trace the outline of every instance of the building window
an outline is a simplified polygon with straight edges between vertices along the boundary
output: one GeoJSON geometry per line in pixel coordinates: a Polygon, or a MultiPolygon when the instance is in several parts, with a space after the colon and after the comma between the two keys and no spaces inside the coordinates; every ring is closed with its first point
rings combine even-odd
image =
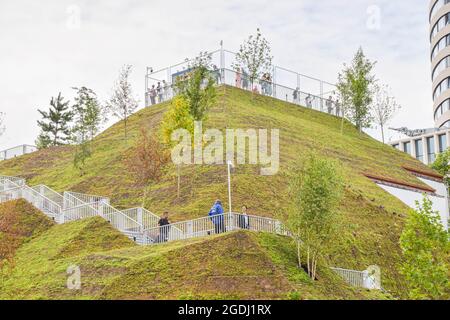
{"type": "Polygon", "coordinates": [[[436,88],[433,95],[433,100],[436,100],[442,93],[450,88],[450,78],[447,78],[442,81],[441,82],[436,88]]]}
{"type": "Polygon", "coordinates": [[[437,75],[438,75],[445,70],[450,66],[450,56],[447,56],[438,63],[433,71],[432,76],[432,80],[434,81],[437,75]]]}
{"type": "Polygon", "coordinates": [[[423,162],[424,159],[423,144],[422,140],[415,140],[415,144],[416,154],[416,159],[423,162]]]}
{"type": "Polygon", "coordinates": [[[427,151],[429,163],[433,163],[434,162],[436,158],[435,151],[435,144],[434,137],[429,137],[426,139],[427,145],[427,151]]]}
{"type": "Polygon", "coordinates": [[[442,134],[444,135],[439,135],[439,153],[443,153],[447,148],[447,139],[446,134],[442,134]]]}
{"type": "Polygon", "coordinates": [[[405,142],[403,146],[403,151],[408,154],[411,155],[411,142],[405,142]]]}

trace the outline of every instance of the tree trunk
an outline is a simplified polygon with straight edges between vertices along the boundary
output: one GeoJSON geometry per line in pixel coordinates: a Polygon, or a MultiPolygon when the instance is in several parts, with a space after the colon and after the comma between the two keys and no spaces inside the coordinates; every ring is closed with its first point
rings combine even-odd
{"type": "Polygon", "coordinates": [[[384,130],[384,126],[382,125],[380,125],[381,129],[382,138],[382,142],[385,143],[384,130]]]}
{"type": "Polygon", "coordinates": [[[311,276],[311,272],[310,259],[310,249],[308,246],[307,251],[307,266],[308,276],[312,277],[311,276]]]}

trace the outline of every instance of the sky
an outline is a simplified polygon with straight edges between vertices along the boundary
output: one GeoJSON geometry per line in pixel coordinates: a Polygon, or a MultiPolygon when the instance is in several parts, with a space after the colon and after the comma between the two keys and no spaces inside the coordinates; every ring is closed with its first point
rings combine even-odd
{"type": "MultiPolygon", "coordinates": [[[[259,27],[270,43],[275,64],[334,83],[345,62],[350,62],[360,45],[369,59],[377,61],[375,73],[380,81],[389,85],[397,101],[402,107],[390,125],[394,127],[433,128],[428,13],[429,0],[394,1],[388,0],[330,0],[326,1],[308,0],[279,0],[275,1],[257,0],[229,0],[225,1],[205,0],[188,1],[176,0],[103,0],[89,1],[43,0],[39,1],[23,0],[0,0],[0,112],[5,113],[6,130],[0,138],[0,150],[22,144],[33,144],[39,131],[36,121],[40,118],[37,109],[47,109],[51,98],[61,92],[65,98],[73,101],[75,87],[86,86],[93,89],[102,101],[107,100],[122,64],[132,64],[134,69],[131,79],[134,91],[143,108],[146,67],[162,68],[195,56],[201,51],[218,49],[221,39],[228,50],[237,51],[241,43],[259,27]]],[[[367,132],[379,139],[379,130],[373,129],[367,132]]],[[[388,132],[387,139],[398,139],[398,134],[388,132]]]]}

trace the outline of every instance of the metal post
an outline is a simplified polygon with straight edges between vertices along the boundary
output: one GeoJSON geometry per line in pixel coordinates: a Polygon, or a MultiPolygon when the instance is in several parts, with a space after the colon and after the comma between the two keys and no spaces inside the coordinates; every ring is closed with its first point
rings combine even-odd
{"type": "Polygon", "coordinates": [[[320,81],[320,98],[321,96],[320,105],[321,111],[323,111],[323,83],[324,82],[320,81]]]}
{"type": "Polygon", "coordinates": [[[228,176],[228,192],[229,210],[230,215],[232,212],[231,192],[231,168],[233,165],[234,164],[230,161],[229,160],[227,164],[228,176]]]}
{"type": "Polygon", "coordinates": [[[274,66],[273,69],[272,81],[273,91],[273,97],[277,98],[276,91],[276,68],[278,67],[274,66]]]}
{"type": "Polygon", "coordinates": [[[138,208],[137,211],[137,221],[140,226],[140,232],[143,232],[144,227],[143,224],[143,212],[142,208],[138,208]]]}
{"type": "Polygon", "coordinates": [[[145,92],[144,90],[145,98],[145,106],[143,107],[147,107],[149,105],[148,102],[147,92],[148,88],[148,77],[149,69],[147,66],[147,70],[145,78],[145,92]]]}
{"type": "Polygon", "coordinates": [[[221,78],[222,84],[225,84],[225,60],[223,44],[223,40],[221,40],[220,45],[221,46],[220,51],[220,66],[221,78]]]}

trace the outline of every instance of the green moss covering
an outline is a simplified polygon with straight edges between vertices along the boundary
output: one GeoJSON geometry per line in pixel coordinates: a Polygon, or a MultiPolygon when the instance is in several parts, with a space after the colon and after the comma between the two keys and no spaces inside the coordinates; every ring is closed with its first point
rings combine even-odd
{"type": "MultiPolygon", "coordinates": [[[[221,87],[217,104],[210,112],[204,128],[280,128],[281,167],[279,175],[264,177],[259,175],[259,168],[245,165],[235,168],[232,179],[233,200],[236,209],[246,203],[251,214],[283,218],[289,205],[287,173],[291,164],[302,155],[313,150],[320,155],[341,160],[346,183],[344,199],[340,207],[343,219],[340,236],[324,255],[324,263],[334,266],[362,270],[373,264],[381,266],[384,287],[395,295],[403,297],[405,292],[402,278],[397,271],[401,258],[398,241],[408,208],[363,175],[370,174],[419,185],[423,183],[402,168],[406,166],[430,173],[429,168],[407,155],[377,141],[358,130],[348,122],[344,122],[344,135],[340,133],[341,122],[339,118],[267,97],[255,96],[245,91],[229,87],[221,87]]],[[[95,139],[93,155],[88,161],[85,176],[81,177],[72,165],[73,147],[69,146],[48,149],[0,163],[0,174],[24,176],[31,185],[43,183],[59,191],[68,190],[111,196],[112,204],[121,208],[141,205],[143,190],[135,184],[124,163],[123,158],[135,142],[142,126],[156,131],[169,102],[139,111],[129,119],[129,137],[127,142],[123,137],[123,122],[118,123],[105,131],[95,139]]],[[[172,221],[176,221],[205,216],[214,199],[227,199],[226,166],[184,166],[181,170],[181,198],[177,199],[176,167],[169,165],[162,180],[150,186],[146,207],[157,213],[169,210],[172,221]]],[[[66,248],[58,254],[62,257],[74,255],[80,245],[66,248]]],[[[161,265],[172,265],[161,257],[161,265]]],[[[108,259],[102,262],[106,265],[113,263],[108,259]]],[[[310,296],[316,296],[312,289],[310,296]]],[[[187,299],[192,293],[186,293],[187,299]]]]}

